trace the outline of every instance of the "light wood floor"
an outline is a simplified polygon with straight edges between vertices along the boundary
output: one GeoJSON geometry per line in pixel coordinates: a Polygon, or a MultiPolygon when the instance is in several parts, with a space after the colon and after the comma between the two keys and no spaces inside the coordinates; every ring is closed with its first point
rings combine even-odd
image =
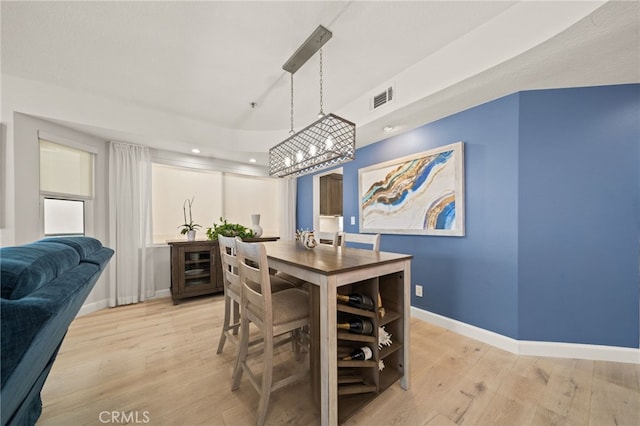
{"type": "MultiPolygon", "coordinates": [[[[245,376],[238,391],[230,392],[234,347],[228,342],[222,355],[216,355],[223,307],[222,297],[216,296],[185,301],[175,307],[169,299],[156,300],[137,305],[104,310],[77,319],[73,322],[42,393],[43,413],[37,425],[101,425],[112,418],[112,412],[125,413],[129,424],[172,425],[253,425],[258,400],[256,392],[245,376]]],[[[348,421],[347,425],[584,425],[640,425],[640,365],[620,363],[518,356],[415,319],[411,322],[411,390],[405,392],[396,383],[348,421]]],[[[267,422],[273,425],[319,425],[319,414],[310,401],[309,383],[301,383],[272,393],[267,422]]],[[[304,368],[291,359],[290,345],[280,348],[278,358],[291,366],[304,368]]]]}

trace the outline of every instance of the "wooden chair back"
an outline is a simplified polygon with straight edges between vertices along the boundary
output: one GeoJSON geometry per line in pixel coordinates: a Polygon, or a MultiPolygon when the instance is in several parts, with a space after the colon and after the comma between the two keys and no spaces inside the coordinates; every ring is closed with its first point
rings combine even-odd
{"type": "Polygon", "coordinates": [[[376,251],[380,251],[380,242],[381,234],[368,234],[346,233],[346,232],[341,234],[341,247],[346,247],[346,243],[350,242],[369,245],[371,246],[371,250],[376,251]]]}
{"type": "Polygon", "coordinates": [[[337,247],[338,243],[338,237],[339,233],[337,232],[317,232],[315,236],[316,236],[316,240],[319,244],[323,244],[330,245],[333,247],[337,247]],[[331,241],[330,243],[326,243],[323,241],[331,241]]]}
{"type": "Polygon", "coordinates": [[[249,243],[243,242],[238,238],[236,241],[236,249],[242,302],[241,309],[242,315],[247,315],[248,319],[256,323],[261,327],[271,327],[273,317],[271,283],[269,275],[268,261],[264,244],[260,243],[249,243]]]}
{"type": "Polygon", "coordinates": [[[218,236],[221,259],[221,263],[223,274],[223,281],[225,286],[225,290],[230,290],[239,302],[240,299],[240,280],[238,272],[238,260],[236,254],[236,239],[233,237],[218,236]]]}

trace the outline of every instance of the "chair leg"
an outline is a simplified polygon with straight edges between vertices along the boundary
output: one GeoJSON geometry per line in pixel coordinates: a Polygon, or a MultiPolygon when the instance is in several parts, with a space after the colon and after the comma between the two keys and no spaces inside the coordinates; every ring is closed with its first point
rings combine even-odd
{"type": "Polygon", "coordinates": [[[240,343],[233,374],[232,377],[233,377],[232,390],[233,391],[238,389],[243,372],[243,366],[246,362],[248,352],[249,334],[249,321],[246,316],[242,316],[241,321],[241,336],[240,343]]]}
{"type": "MultiPolygon", "coordinates": [[[[239,324],[240,320],[240,307],[239,303],[232,299],[231,303],[233,307],[233,324],[239,324]]],[[[238,334],[239,327],[235,327],[233,330],[233,334],[236,335],[238,334]]]]}
{"type": "Polygon", "coordinates": [[[265,333],[264,344],[264,369],[262,379],[260,398],[257,414],[258,414],[257,423],[258,426],[264,425],[268,409],[269,400],[272,387],[273,371],[273,337],[271,333],[265,333]]]}
{"type": "Polygon", "coordinates": [[[230,319],[230,305],[232,302],[230,298],[225,293],[224,300],[224,320],[218,346],[216,354],[220,354],[222,352],[226,339],[226,333],[229,329],[230,319]]]}

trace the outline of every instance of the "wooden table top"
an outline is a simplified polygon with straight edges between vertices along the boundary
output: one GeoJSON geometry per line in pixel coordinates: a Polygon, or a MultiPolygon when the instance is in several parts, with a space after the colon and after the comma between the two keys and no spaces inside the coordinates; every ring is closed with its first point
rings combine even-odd
{"type": "Polygon", "coordinates": [[[289,264],[301,266],[305,269],[319,273],[329,275],[365,268],[371,266],[411,259],[413,255],[385,252],[378,252],[363,249],[334,247],[320,244],[313,249],[307,249],[300,243],[293,241],[280,241],[264,242],[268,258],[278,260],[289,264]]]}

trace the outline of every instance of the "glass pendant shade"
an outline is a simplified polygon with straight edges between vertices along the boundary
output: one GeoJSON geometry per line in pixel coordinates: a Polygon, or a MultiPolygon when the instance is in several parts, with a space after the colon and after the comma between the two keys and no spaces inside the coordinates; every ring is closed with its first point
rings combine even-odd
{"type": "Polygon", "coordinates": [[[334,114],[328,113],[302,130],[294,134],[269,150],[269,159],[270,175],[276,177],[292,177],[301,176],[325,168],[353,160],[355,156],[355,124],[334,114]]]}

